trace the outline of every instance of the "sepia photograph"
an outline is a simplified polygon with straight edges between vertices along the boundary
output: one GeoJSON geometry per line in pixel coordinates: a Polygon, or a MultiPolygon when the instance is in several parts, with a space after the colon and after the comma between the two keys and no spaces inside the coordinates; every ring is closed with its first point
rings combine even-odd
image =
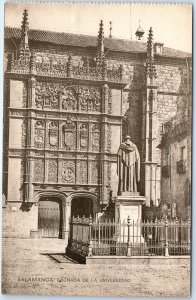
{"type": "Polygon", "coordinates": [[[86,3],[28,3],[6,2],[4,8],[3,144],[2,191],[2,293],[9,295],[98,296],[189,297],[191,293],[191,245],[192,143],[192,4],[86,3]]]}

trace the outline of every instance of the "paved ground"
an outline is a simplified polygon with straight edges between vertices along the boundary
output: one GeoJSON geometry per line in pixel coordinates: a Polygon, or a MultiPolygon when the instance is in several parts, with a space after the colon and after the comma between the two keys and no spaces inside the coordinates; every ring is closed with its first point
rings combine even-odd
{"type": "Polygon", "coordinates": [[[76,264],[66,259],[62,259],[62,263],[57,262],[54,258],[59,258],[60,256],[53,255],[53,259],[49,254],[64,253],[65,247],[63,240],[51,239],[3,239],[3,264],[2,287],[2,293],[6,294],[43,295],[84,295],[99,296],[105,295],[112,296],[188,296],[190,288],[190,274],[188,265],[169,266],[165,265],[155,266],[133,265],[84,265],[76,264]]]}

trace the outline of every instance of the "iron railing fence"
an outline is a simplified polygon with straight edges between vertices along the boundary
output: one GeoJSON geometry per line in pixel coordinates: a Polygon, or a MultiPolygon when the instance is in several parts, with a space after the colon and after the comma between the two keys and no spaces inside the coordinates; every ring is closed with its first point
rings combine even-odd
{"type": "Polygon", "coordinates": [[[161,255],[165,256],[174,255],[190,255],[190,247],[191,223],[190,219],[186,221],[178,220],[177,218],[173,220],[169,220],[165,218],[161,220],[156,219],[153,221],[148,221],[140,222],[132,220],[128,217],[127,220],[117,222],[110,220],[92,220],[92,218],[85,218],[73,217],[70,221],[70,229],[68,247],[79,254],[86,256],[98,255],[102,256],[107,255],[130,256],[148,256],[161,255]]]}

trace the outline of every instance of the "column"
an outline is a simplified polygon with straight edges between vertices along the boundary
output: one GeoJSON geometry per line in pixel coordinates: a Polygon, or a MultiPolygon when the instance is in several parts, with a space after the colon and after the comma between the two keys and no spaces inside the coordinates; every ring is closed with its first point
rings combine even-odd
{"type": "Polygon", "coordinates": [[[63,201],[63,216],[62,233],[62,239],[65,239],[67,245],[68,242],[69,228],[69,220],[71,216],[71,202],[63,201]]]}
{"type": "Polygon", "coordinates": [[[34,193],[34,188],[33,184],[34,176],[34,159],[29,157],[28,159],[27,157],[26,173],[27,181],[26,185],[25,198],[27,202],[35,202],[33,201],[34,193]]]}

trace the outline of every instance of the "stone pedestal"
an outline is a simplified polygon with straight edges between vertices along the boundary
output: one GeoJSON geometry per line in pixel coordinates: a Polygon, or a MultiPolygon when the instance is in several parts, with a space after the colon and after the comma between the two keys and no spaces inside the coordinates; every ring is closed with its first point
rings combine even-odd
{"type": "Polygon", "coordinates": [[[129,229],[130,242],[133,243],[139,243],[143,242],[143,238],[141,235],[141,228],[140,223],[142,220],[142,204],[145,203],[146,199],[144,196],[140,196],[139,193],[123,192],[119,197],[118,195],[115,201],[115,221],[117,222],[121,221],[121,240],[123,235],[123,241],[127,242],[128,238],[128,231],[129,229]],[[129,218],[129,226],[128,223],[128,216],[129,218]]]}

